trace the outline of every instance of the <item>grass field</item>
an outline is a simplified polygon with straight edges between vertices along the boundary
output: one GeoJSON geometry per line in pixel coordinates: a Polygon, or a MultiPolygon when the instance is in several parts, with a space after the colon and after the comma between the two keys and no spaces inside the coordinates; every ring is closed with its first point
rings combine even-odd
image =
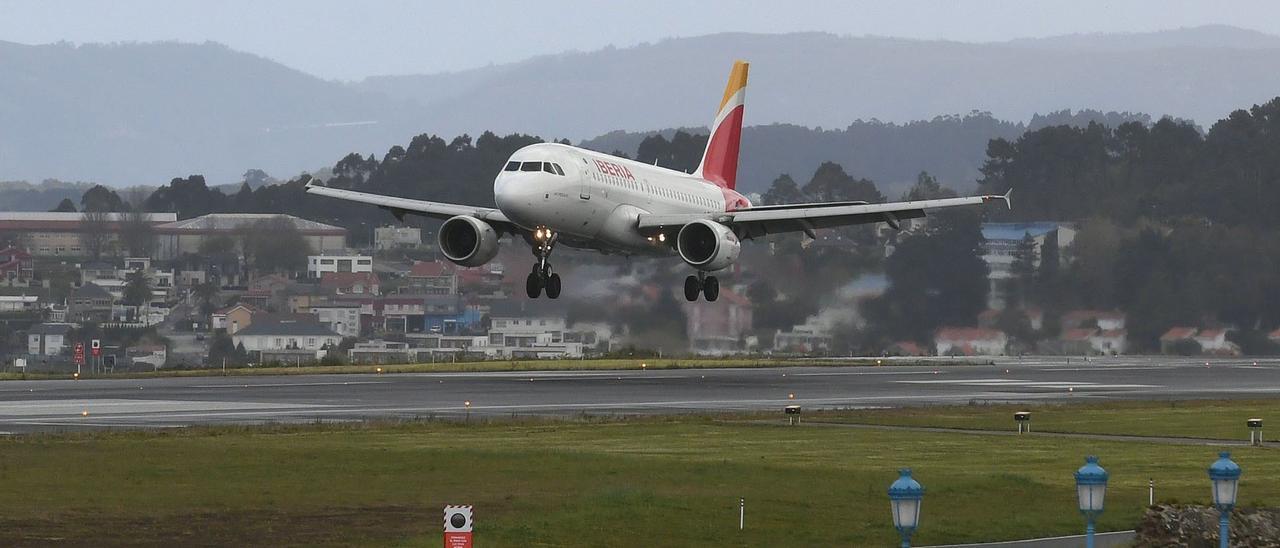
{"type": "Polygon", "coordinates": [[[1194,401],[1120,401],[1096,404],[989,405],[941,406],[899,409],[832,411],[809,419],[827,422],[1005,431],[1017,431],[1013,416],[1016,411],[1032,411],[1032,430],[1036,432],[1054,432],[1245,440],[1249,440],[1249,431],[1244,422],[1251,417],[1274,418],[1273,428],[1280,432],[1280,399],[1274,400],[1194,401]]]}
{"type": "MultiPolygon", "coordinates": [[[[1008,539],[1077,533],[1083,527],[1074,507],[1072,473],[1088,454],[1097,454],[1113,477],[1100,530],[1131,529],[1146,504],[1148,478],[1156,479],[1158,499],[1207,502],[1209,493],[1205,471],[1218,449],[1201,445],[1154,445],[1119,441],[866,430],[824,426],[791,427],[725,418],[687,416],[600,421],[330,425],[23,436],[0,440],[0,545],[108,546],[113,545],[304,545],[435,546],[440,542],[440,507],[447,503],[475,504],[477,546],[894,546],[886,493],[900,466],[911,466],[927,490],[918,544],[1008,539]],[[746,531],[737,531],[738,496],[746,499],[746,531]]],[[[1280,451],[1239,447],[1234,456],[1244,469],[1240,501],[1247,505],[1280,505],[1280,451]]],[[[1180,409],[1107,406],[1075,409],[1082,413],[1105,412],[1121,425],[1134,414],[1161,415],[1169,427],[1203,417],[1180,409]]],[[[1255,404],[1206,404],[1224,415],[1246,413],[1255,404]]],[[[953,410],[917,409],[903,415],[923,421],[934,410],[946,421],[953,410]]]]}
{"type": "MultiPolygon", "coordinates": [[[[909,358],[885,359],[865,358],[847,359],[749,358],[667,358],[663,359],[503,360],[374,365],[303,366],[299,367],[283,366],[221,369],[163,369],[155,371],[103,375],[112,378],[185,377],[190,376],[268,376],[291,375],[450,372],[610,370],[717,368],[739,368],[819,366],[869,366],[920,365],[920,360],[909,358]]],[[[8,371],[0,373],[0,380],[67,379],[68,374],[24,374],[8,371]]],[[[927,361],[931,365],[962,365],[975,362],[949,359],[927,361]]],[[[81,378],[93,378],[88,372],[81,378]]]]}

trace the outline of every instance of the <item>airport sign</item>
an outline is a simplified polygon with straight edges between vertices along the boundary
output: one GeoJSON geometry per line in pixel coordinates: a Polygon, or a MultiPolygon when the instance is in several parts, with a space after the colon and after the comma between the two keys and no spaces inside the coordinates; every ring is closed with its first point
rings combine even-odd
{"type": "Polygon", "coordinates": [[[445,505],[444,510],[444,548],[472,548],[472,505],[445,505]]]}

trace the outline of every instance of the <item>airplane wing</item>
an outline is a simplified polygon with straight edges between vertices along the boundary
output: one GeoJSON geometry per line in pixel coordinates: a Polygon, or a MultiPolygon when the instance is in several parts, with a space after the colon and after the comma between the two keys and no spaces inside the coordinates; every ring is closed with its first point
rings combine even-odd
{"type": "Polygon", "coordinates": [[[407,213],[417,214],[438,219],[446,219],[459,215],[470,215],[494,224],[497,230],[515,233],[515,226],[499,209],[402,198],[335,188],[308,183],[306,187],[306,193],[377,206],[389,211],[400,220],[407,213]]]}
{"type": "Polygon", "coordinates": [[[775,233],[802,231],[815,238],[815,229],[881,222],[897,227],[901,220],[924,217],[928,210],[980,204],[1001,200],[1011,208],[1010,195],[1006,194],[872,204],[861,202],[820,203],[768,206],[718,213],[662,215],[640,215],[637,226],[642,232],[655,233],[670,228],[677,228],[695,220],[711,220],[730,226],[743,238],[753,238],[775,233]]]}

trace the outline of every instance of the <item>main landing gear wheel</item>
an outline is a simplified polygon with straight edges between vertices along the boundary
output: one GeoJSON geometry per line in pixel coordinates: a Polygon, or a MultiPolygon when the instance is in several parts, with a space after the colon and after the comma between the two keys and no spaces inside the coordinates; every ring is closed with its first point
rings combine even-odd
{"type": "Polygon", "coordinates": [[[561,279],[559,274],[554,273],[547,277],[546,280],[545,289],[547,297],[551,299],[556,299],[560,296],[561,290],[561,279]]]}
{"type": "Polygon", "coordinates": [[[700,285],[696,276],[690,275],[685,279],[684,288],[684,294],[686,299],[691,302],[696,301],[700,292],[700,285]]]}
{"type": "Polygon", "coordinates": [[[540,296],[542,289],[542,281],[538,272],[531,272],[528,276],[526,282],[526,290],[527,294],[530,299],[535,299],[540,296]]]}
{"type": "Polygon", "coordinates": [[[717,300],[719,292],[719,288],[718,279],[713,276],[709,276],[704,280],[703,289],[703,295],[707,302],[713,302],[717,300]]]}
{"type": "Polygon", "coordinates": [[[707,276],[700,273],[696,276],[690,275],[685,279],[684,288],[684,292],[686,300],[692,302],[697,300],[700,294],[709,302],[713,302],[717,300],[719,292],[719,288],[718,279],[713,276],[707,276]]]}

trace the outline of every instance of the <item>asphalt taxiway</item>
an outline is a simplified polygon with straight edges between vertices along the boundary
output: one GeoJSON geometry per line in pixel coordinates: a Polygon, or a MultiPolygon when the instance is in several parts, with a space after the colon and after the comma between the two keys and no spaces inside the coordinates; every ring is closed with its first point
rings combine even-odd
{"type": "Polygon", "coordinates": [[[199,377],[18,381],[0,382],[0,433],[111,428],[164,428],[203,424],[335,421],[406,418],[549,414],[681,413],[779,409],[792,403],[811,408],[889,407],[894,406],[979,402],[1077,401],[1272,397],[1280,393],[1280,360],[1138,357],[1089,360],[1057,358],[1004,358],[976,365],[887,365],[883,366],[528,372],[199,377]]]}

